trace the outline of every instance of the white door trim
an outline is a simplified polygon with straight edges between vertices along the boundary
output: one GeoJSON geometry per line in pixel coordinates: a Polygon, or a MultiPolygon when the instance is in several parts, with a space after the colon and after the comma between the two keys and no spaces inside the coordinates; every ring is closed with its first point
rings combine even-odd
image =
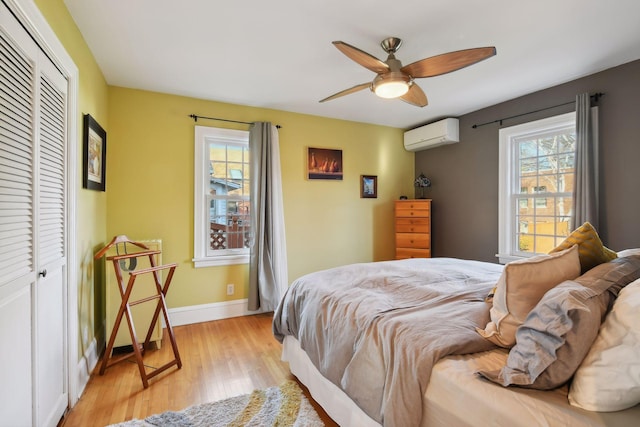
{"type": "Polygon", "coordinates": [[[66,275],[66,298],[67,302],[66,325],[66,383],[69,400],[69,409],[77,403],[80,388],[77,382],[78,350],[78,316],[77,312],[78,304],[77,287],[78,265],[76,247],[77,174],[78,120],[78,88],[79,76],[78,69],[73,60],[55,34],[33,0],[2,0],[13,13],[42,49],[68,80],[67,131],[67,158],[66,187],[67,191],[66,200],[67,211],[66,234],[65,238],[67,262],[66,275]]]}

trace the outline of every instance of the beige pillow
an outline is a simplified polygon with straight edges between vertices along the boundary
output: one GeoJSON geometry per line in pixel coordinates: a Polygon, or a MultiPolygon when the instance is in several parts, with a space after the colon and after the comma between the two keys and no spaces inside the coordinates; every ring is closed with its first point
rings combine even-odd
{"type": "Polygon", "coordinates": [[[522,324],[529,313],[538,303],[547,291],[566,280],[573,280],[580,275],[581,269],[577,244],[568,249],[548,255],[540,255],[525,259],[511,262],[507,264],[497,284],[490,315],[491,320],[484,329],[477,328],[477,332],[485,338],[502,347],[509,348],[515,344],[515,333],[518,327],[522,324]]]}

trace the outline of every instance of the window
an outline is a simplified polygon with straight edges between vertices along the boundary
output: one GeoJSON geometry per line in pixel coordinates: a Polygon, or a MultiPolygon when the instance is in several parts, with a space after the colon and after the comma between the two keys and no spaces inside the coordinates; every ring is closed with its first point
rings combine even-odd
{"type": "Polygon", "coordinates": [[[540,253],[547,253],[568,236],[572,209],[576,138],[575,125],[575,112],[561,115],[500,130],[499,217],[499,260],[503,263],[540,253]]]}
{"type": "Polygon", "coordinates": [[[247,263],[249,258],[250,218],[250,164],[248,140],[249,132],[245,131],[195,126],[195,147],[194,244],[194,262],[196,267],[247,263]]]}

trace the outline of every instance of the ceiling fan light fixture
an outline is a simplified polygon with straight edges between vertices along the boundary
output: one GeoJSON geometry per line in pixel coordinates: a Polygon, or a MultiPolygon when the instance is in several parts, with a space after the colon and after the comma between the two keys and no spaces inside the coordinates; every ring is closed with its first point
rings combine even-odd
{"type": "Polygon", "coordinates": [[[380,98],[398,98],[407,103],[419,107],[429,105],[426,95],[419,85],[414,84],[414,79],[432,77],[452,72],[474,64],[490,57],[496,55],[496,48],[492,46],[460,50],[446,53],[422,59],[405,66],[394,55],[402,44],[402,40],[396,37],[390,37],[381,41],[381,46],[388,56],[384,62],[362,50],[341,41],[332,42],[342,53],[355,62],[376,74],[372,82],[360,84],[334,94],[319,101],[324,102],[368,88],[380,98]]]}
{"type": "Polygon", "coordinates": [[[378,97],[389,99],[401,97],[407,93],[411,85],[411,81],[410,77],[402,73],[394,72],[379,75],[374,79],[373,86],[373,91],[378,97]]]}
{"type": "Polygon", "coordinates": [[[384,82],[376,86],[374,92],[375,90],[376,95],[382,98],[390,99],[399,97],[407,93],[409,88],[408,84],[404,82],[400,81],[401,82],[384,82]]]}

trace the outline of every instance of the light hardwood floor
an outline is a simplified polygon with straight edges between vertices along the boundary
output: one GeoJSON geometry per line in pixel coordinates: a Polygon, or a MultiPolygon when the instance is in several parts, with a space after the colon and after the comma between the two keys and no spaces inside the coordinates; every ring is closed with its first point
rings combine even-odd
{"type": "MultiPolygon", "coordinates": [[[[281,345],[273,336],[271,328],[272,314],[262,314],[176,327],[174,331],[183,366],[179,369],[173,367],[149,381],[149,388],[143,389],[137,365],[134,361],[123,361],[107,369],[104,375],[99,375],[99,363],[78,403],[61,421],[60,427],[73,427],[104,426],[135,418],[142,419],[150,415],[170,410],[180,410],[192,405],[214,401],[250,392],[256,389],[278,385],[288,379],[296,379],[289,371],[288,364],[280,360],[281,345]]],[[[147,351],[143,361],[147,367],[160,366],[172,359],[171,347],[165,333],[165,340],[160,350],[147,351]]],[[[337,426],[310,397],[307,390],[301,386],[327,426],[337,426]]]]}

